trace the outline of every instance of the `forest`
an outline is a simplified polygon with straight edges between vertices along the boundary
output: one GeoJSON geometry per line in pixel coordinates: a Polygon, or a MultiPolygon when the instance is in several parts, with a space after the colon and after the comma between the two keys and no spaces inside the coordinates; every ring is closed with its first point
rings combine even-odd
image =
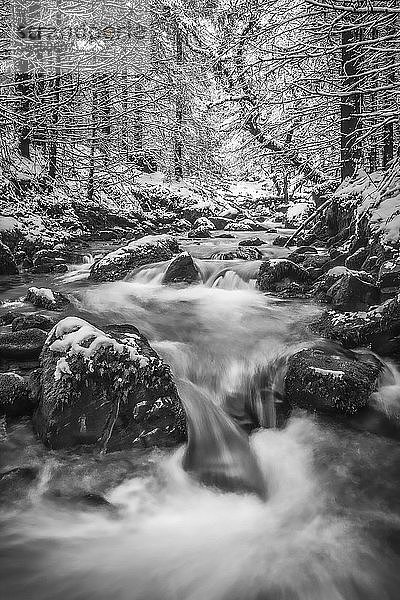
{"type": "Polygon", "coordinates": [[[400,585],[400,45],[400,2],[395,0],[12,0],[0,4],[0,575],[3,600],[398,600],[400,585]]]}

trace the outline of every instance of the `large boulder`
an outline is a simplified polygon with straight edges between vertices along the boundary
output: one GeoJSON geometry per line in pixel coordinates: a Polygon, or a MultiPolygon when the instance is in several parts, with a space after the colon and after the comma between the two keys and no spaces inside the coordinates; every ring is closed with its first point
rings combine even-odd
{"type": "Polygon", "coordinates": [[[31,270],[35,273],[50,273],[55,272],[60,273],[65,272],[69,269],[66,264],[67,256],[66,254],[59,250],[55,250],[43,249],[34,254],[33,259],[33,266],[31,270]]]}
{"type": "Polygon", "coordinates": [[[112,450],[136,446],[171,445],[182,440],[185,434],[185,421],[184,414],[170,370],[135,327],[129,326],[115,326],[107,333],[80,319],[70,317],[60,321],[50,333],[41,357],[42,373],[38,408],[34,417],[34,426],[41,439],[51,448],[64,448],[82,445],[94,445],[100,450],[112,450]]]}
{"type": "Polygon", "coordinates": [[[8,359],[29,360],[38,358],[45,342],[47,335],[42,329],[35,328],[18,331],[14,331],[0,334],[0,357],[8,359]]]}
{"type": "Polygon", "coordinates": [[[252,260],[250,261],[258,260],[262,258],[262,252],[258,248],[248,247],[241,247],[236,250],[221,252],[217,252],[212,254],[210,258],[216,260],[252,260]]]}
{"type": "Polygon", "coordinates": [[[331,269],[317,281],[313,289],[314,296],[321,301],[331,304],[335,309],[343,311],[350,311],[365,310],[369,307],[379,303],[380,299],[380,291],[379,287],[375,285],[372,277],[366,273],[348,270],[346,267],[336,267],[331,269]]]}
{"type": "Polygon", "coordinates": [[[317,318],[310,326],[314,332],[327,338],[338,341],[348,348],[360,346],[369,346],[378,353],[387,356],[400,355],[400,294],[394,298],[387,301],[383,304],[367,312],[351,312],[339,313],[335,311],[327,311],[317,318]]]}
{"type": "Polygon", "coordinates": [[[216,229],[221,230],[225,229],[226,227],[231,221],[230,219],[220,216],[211,216],[210,215],[209,220],[214,225],[216,229]]]}
{"type": "Polygon", "coordinates": [[[177,240],[173,237],[169,235],[150,235],[131,242],[127,245],[116,250],[108,254],[92,265],[89,278],[96,281],[113,281],[124,278],[129,272],[139,267],[156,262],[170,260],[174,253],[179,253],[179,246],[177,240]]]}
{"type": "Polygon", "coordinates": [[[239,242],[237,246],[242,246],[255,247],[260,246],[264,244],[263,240],[257,237],[252,237],[254,238],[248,238],[239,242]]]}
{"type": "Polygon", "coordinates": [[[9,248],[4,243],[0,241],[0,275],[14,275],[19,273],[18,268],[11,252],[9,248]]]}
{"type": "Polygon", "coordinates": [[[304,291],[311,282],[311,277],[307,270],[293,262],[286,259],[266,259],[261,263],[257,279],[257,287],[260,291],[269,292],[279,292],[286,288],[293,283],[299,284],[304,291]]]}
{"type": "Polygon", "coordinates": [[[188,235],[188,238],[210,238],[211,236],[210,229],[206,226],[203,225],[189,231],[187,235],[188,235]]]}
{"type": "Polygon", "coordinates": [[[62,293],[45,288],[30,287],[24,301],[29,302],[38,308],[42,308],[49,310],[59,311],[66,307],[70,302],[68,298],[62,293]]]}
{"type": "Polygon", "coordinates": [[[194,262],[192,257],[188,252],[184,252],[173,259],[168,266],[162,280],[162,284],[166,284],[185,283],[189,284],[198,282],[200,279],[200,273],[194,262]]]}
{"type": "Polygon", "coordinates": [[[396,294],[400,286],[400,258],[387,261],[385,261],[381,266],[379,271],[378,280],[382,290],[382,294],[385,299],[392,297],[396,294]]]}
{"type": "Polygon", "coordinates": [[[11,327],[13,331],[18,331],[35,328],[41,329],[45,331],[49,331],[54,325],[54,320],[46,315],[38,314],[32,314],[28,315],[22,315],[12,320],[11,327]]]}
{"type": "Polygon", "coordinates": [[[211,231],[216,229],[216,228],[212,221],[206,217],[201,217],[197,219],[196,220],[193,225],[193,228],[196,229],[200,227],[204,227],[210,230],[211,231]]]}
{"type": "Polygon", "coordinates": [[[376,391],[379,377],[382,370],[382,363],[372,355],[339,352],[332,354],[331,350],[326,352],[320,349],[311,348],[297,352],[289,358],[285,382],[285,391],[288,402],[295,406],[323,413],[352,415],[357,413],[367,405],[372,393],[376,391]]]}
{"type": "Polygon", "coordinates": [[[0,215],[0,241],[7,246],[13,251],[17,245],[21,240],[23,236],[21,225],[14,217],[0,215]]]}
{"type": "Polygon", "coordinates": [[[0,415],[13,418],[28,415],[32,412],[32,405],[29,398],[29,391],[28,386],[24,378],[17,374],[10,372],[0,373],[0,415]]]}

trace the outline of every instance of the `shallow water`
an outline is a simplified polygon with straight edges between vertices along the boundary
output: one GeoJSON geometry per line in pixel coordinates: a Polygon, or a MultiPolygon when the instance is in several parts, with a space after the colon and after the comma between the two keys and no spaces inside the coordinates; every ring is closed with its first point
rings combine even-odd
{"type": "MultiPolygon", "coordinates": [[[[1,520],[0,564],[3,600],[329,600],[397,600],[399,587],[400,504],[397,493],[400,480],[400,450],[397,442],[375,435],[353,431],[333,422],[300,413],[293,416],[283,429],[262,429],[250,434],[250,453],[266,491],[266,501],[255,494],[226,492],[204,485],[184,470],[185,447],[171,452],[132,450],[102,457],[45,451],[30,433],[28,424],[15,425],[7,442],[1,442],[0,470],[24,465],[33,468],[38,476],[27,485],[10,487],[3,500],[1,520]]],[[[57,279],[59,287],[75,295],[75,311],[100,326],[111,323],[136,324],[170,365],[199,437],[206,441],[201,455],[203,462],[216,457],[206,449],[219,448],[214,432],[224,432],[233,400],[240,413],[251,396],[252,408],[269,428],[276,417],[275,394],[259,395],[260,371],[282,364],[287,352],[314,342],[306,328],[306,321],[320,309],[303,302],[280,301],[258,293],[252,284],[255,264],[233,261],[217,286],[215,276],[226,264],[198,259],[204,282],[193,287],[162,287],[159,276],[167,265],[149,266],[122,282],[88,285],[82,266],[57,279]]],[[[399,402],[395,378],[387,376],[376,402],[395,411],[399,402]]],[[[242,465],[242,450],[223,459],[234,470],[242,465]]]]}

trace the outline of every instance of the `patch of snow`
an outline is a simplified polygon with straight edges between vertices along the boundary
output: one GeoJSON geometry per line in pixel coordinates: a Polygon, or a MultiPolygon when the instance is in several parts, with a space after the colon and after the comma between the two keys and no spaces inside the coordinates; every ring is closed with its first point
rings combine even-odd
{"type": "Polygon", "coordinates": [[[30,287],[28,291],[38,296],[46,299],[53,303],[55,303],[55,298],[53,293],[51,289],[45,288],[30,287]]]}
{"type": "Polygon", "coordinates": [[[325,375],[331,375],[334,377],[340,378],[344,376],[345,374],[343,371],[339,370],[324,369],[316,367],[308,367],[312,370],[317,373],[325,375]]]}
{"type": "Polygon", "coordinates": [[[59,381],[61,379],[63,374],[67,374],[72,375],[68,362],[67,362],[65,357],[61,357],[57,362],[55,371],[54,376],[55,381],[59,381]]]}

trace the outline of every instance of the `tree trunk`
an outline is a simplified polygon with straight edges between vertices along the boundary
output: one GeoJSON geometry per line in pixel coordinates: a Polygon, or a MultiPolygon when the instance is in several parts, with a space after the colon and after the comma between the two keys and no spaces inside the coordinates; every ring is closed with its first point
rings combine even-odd
{"type": "Polygon", "coordinates": [[[360,157],[360,149],[357,138],[361,123],[361,119],[362,97],[357,88],[359,84],[359,60],[357,47],[352,45],[361,39],[359,30],[349,29],[342,31],[342,65],[343,89],[349,93],[341,98],[341,174],[342,180],[353,175],[360,157]]]}
{"type": "MultiPolygon", "coordinates": [[[[174,148],[175,176],[178,181],[183,178],[183,162],[182,164],[183,156],[183,97],[181,80],[177,85],[177,91],[175,113],[175,125],[174,148]]],[[[176,28],[176,61],[178,68],[178,77],[182,76],[180,67],[183,65],[183,43],[182,34],[178,25],[176,28]]]]}

